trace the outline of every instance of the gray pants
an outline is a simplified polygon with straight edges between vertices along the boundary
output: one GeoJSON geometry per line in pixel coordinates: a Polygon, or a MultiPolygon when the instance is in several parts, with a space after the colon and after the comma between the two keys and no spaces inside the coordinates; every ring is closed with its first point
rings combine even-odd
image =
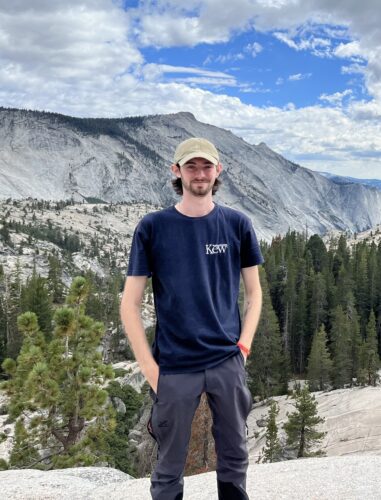
{"type": "Polygon", "coordinates": [[[214,438],[217,458],[217,477],[219,500],[249,499],[246,492],[246,475],[248,463],[246,420],[252,406],[252,396],[247,386],[243,355],[239,352],[215,367],[200,372],[179,374],[159,374],[157,394],[150,390],[150,394],[154,402],[147,428],[158,444],[158,461],[151,477],[151,495],[154,500],[179,500],[183,498],[184,481],[183,474],[186,461],[193,417],[199,404],[202,392],[206,393],[213,418],[212,433],[214,438]]]}

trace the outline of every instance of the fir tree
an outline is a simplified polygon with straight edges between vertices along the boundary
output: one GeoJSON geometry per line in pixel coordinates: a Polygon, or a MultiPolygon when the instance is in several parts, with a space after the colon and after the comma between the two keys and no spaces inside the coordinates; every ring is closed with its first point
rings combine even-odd
{"type": "Polygon", "coordinates": [[[13,358],[16,358],[20,350],[22,339],[17,327],[17,317],[20,313],[21,279],[21,269],[19,261],[17,261],[16,268],[13,273],[13,280],[10,279],[8,275],[4,275],[4,281],[3,285],[4,291],[2,298],[2,306],[5,319],[5,343],[6,355],[13,358]]]}
{"type": "Polygon", "coordinates": [[[3,361],[6,355],[6,316],[4,308],[4,275],[3,270],[0,264],[0,366],[3,361]]]}
{"type": "Polygon", "coordinates": [[[313,339],[311,351],[308,360],[307,378],[312,391],[313,390],[325,390],[331,383],[331,378],[332,362],[329,351],[326,344],[327,340],[324,324],[320,328],[315,334],[313,339]]]}
{"type": "Polygon", "coordinates": [[[0,240],[2,240],[3,244],[6,245],[13,246],[7,222],[3,219],[4,220],[0,221],[1,226],[0,229],[0,240]]]}
{"type": "Polygon", "coordinates": [[[360,353],[363,340],[360,329],[359,316],[356,309],[354,305],[354,297],[351,291],[348,295],[348,302],[347,306],[346,315],[349,325],[348,323],[350,342],[351,368],[351,381],[357,378],[358,374],[359,367],[360,361],[360,353]]]}
{"type": "Polygon", "coordinates": [[[263,303],[260,320],[253,344],[252,353],[248,359],[247,364],[247,369],[249,381],[249,387],[253,395],[259,395],[261,399],[274,395],[284,393],[287,379],[288,365],[283,352],[278,322],[276,316],[272,307],[267,284],[266,279],[262,270],[260,270],[263,298],[263,303]]]}
{"type": "Polygon", "coordinates": [[[48,286],[50,291],[52,302],[56,304],[62,302],[63,298],[63,293],[64,287],[62,281],[62,266],[58,258],[52,255],[48,257],[49,266],[48,279],[48,286]]]}
{"type": "Polygon", "coordinates": [[[39,326],[42,332],[46,335],[50,334],[52,325],[51,326],[52,318],[52,303],[49,290],[47,284],[46,279],[38,275],[37,275],[35,268],[32,275],[27,281],[24,287],[22,287],[20,300],[22,312],[34,312],[37,316],[39,326]]]}
{"type": "Polygon", "coordinates": [[[107,435],[114,430],[115,423],[112,408],[107,402],[107,392],[100,387],[113,375],[112,367],[103,364],[98,348],[104,329],[101,323],[96,322],[84,314],[84,306],[87,295],[86,281],[82,278],[77,278],[73,281],[65,306],[57,310],[54,316],[55,328],[51,341],[47,342],[39,329],[36,314],[29,312],[22,314],[18,319],[18,326],[24,337],[22,348],[16,362],[8,357],[3,363],[3,368],[10,377],[3,385],[10,398],[9,410],[11,418],[16,419],[17,425],[15,447],[11,455],[10,462],[13,467],[29,467],[58,468],[93,465],[100,462],[109,461],[109,454],[107,435]]]}
{"type": "Polygon", "coordinates": [[[368,322],[366,332],[366,338],[363,342],[361,348],[359,372],[359,382],[361,383],[375,386],[379,377],[378,372],[380,365],[380,361],[378,353],[377,338],[376,334],[375,317],[373,310],[372,309],[368,322]]]}
{"type": "Polygon", "coordinates": [[[323,241],[319,235],[315,234],[309,238],[309,240],[306,245],[306,250],[310,251],[312,258],[313,265],[315,273],[318,273],[323,271],[327,264],[327,250],[323,241]]]}
{"type": "Polygon", "coordinates": [[[369,287],[368,264],[367,260],[368,254],[366,243],[358,243],[355,248],[354,263],[353,261],[354,271],[354,277],[355,281],[354,294],[356,302],[356,307],[360,317],[360,326],[363,333],[365,332],[366,324],[366,318],[368,318],[370,310],[369,308],[370,300],[369,287]]]}
{"type": "Polygon", "coordinates": [[[306,350],[308,341],[306,337],[307,331],[306,327],[307,305],[306,274],[305,276],[305,263],[300,259],[298,259],[297,266],[297,271],[295,283],[296,298],[294,308],[294,318],[292,330],[293,331],[294,347],[293,349],[294,361],[293,365],[294,369],[294,373],[302,373],[304,370],[306,350]]]}
{"type": "Polygon", "coordinates": [[[121,385],[116,381],[111,381],[107,388],[107,390],[113,402],[118,397],[124,404],[126,409],[125,413],[117,412],[116,417],[116,421],[117,425],[114,433],[109,433],[107,439],[110,449],[110,453],[113,459],[114,467],[137,478],[138,472],[135,468],[136,462],[133,455],[134,451],[133,447],[129,442],[129,433],[137,422],[139,418],[139,414],[144,397],[143,390],[140,394],[130,385],[121,385]]]}
{"type": "Polygon", "coordinates": [[[288,421],[282,426],[287,435],[287,444],[297,451],[297,458],[313,456],[321,456],[325,454],[320,450],[313,452],[310,450],[321,441],[326,433],[317,431],[316,428],[317,425],[324,422],[324,419],[318,416],[317,409],[317,403],[314,396],[310,394],[307,383],[304,388],[293,393],[295,401],[295,407],[297,411],[288,415],[288,421]]]}
{"type": "Polygon", "coordinates": [[[262,450],[262,463],[271,462],[269,463],[280,461],[282,449],[278,437],[278,429],[276,423],[276,418],[279,413],[279,407],[276,401],[271,401],[270,407],[268,415],[266,419],[266,437],[265,446],[262,450]]]}
{"type": "MultiPolygon", "coordinates": [[[[327,315],[327,296],[326,285],[324,277],[320,272],[310,277],[309,284],[310,288],[309,293],[309,320],[311,340],[315,332],[319,330],[321,324],[325,323],[327,315]]],[[[308,352],[310,350],[311,344],[309,346],[308,352]]]]}
{"type": "Polygon", "coordinates": [[[341,388],[348,384],[351,384],[352,366],[352,359],[351,336],[350,327],[347,316],[340,305],[334,309],[332,324],[331,337],[333,360],[333,370],[332,375],[335,388],[341,388]]]}

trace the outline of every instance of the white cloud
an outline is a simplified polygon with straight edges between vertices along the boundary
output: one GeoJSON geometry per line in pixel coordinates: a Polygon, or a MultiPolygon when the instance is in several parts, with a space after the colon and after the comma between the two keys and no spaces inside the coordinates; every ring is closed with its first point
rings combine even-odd
{"type": "Polygon", "coordinates": [[[240,52],[236,53],[228,52],[229,53],[217,55],[214,60],[219,63],[224,64],[228,62],[243,60],[245,56],[241,53],[240,52]]]}
{"type": "Polygon", "coordinates": [[[125,71],[134,65],[142,63],[143,59],[136,47],[128,42],[125,35],[129,24],[129,15],[113,5],[111,1],[100,1],[89,2],[87,8],[80,4],[61,4],[52,1],[47,8],[46,3],[41,0],[28,11],[28,3],[24,2],[25,9],[14,12],[23,2],[17,2],[8,10],[0,11],[0,59],[1,63],[0,80],[9,77],[8,72],[15,72],[24,77],[21,86],[33,79],[41,80],[41,83],[49,81],[65,82],[69,85],[74,81],[91,79],[97,77],[102,78],[125,71]]]}
{"type": "Polygon", "coordinates": [[[181,66],[177,66],[162,64],[146,64],[144,68],[154,67],[162,73],[188,73],[217,78],[230,78],[230,76],[226,73],[214,71],[207,70],[200,68],[189,67],[181,66]]]}
{"type": "Polygon", "coordinates": [[[245,52],[249,52],[254,59],[263,49],[262,45],[256,42],[252,42],[254,43],[249,44],[244,48],[245,52]]]}
{"type": "Polygon", "coordinates": [[[298,46],[295,41],[291,38],[289,37],[287,33],[277,32],[274,33],[275,38],[276,38],[284,43],[291,48],[296,49],[294,50],[299,50],[298,46]]]}
{"type": "Polygon", "coordinates": [[[271,89],[267,88],[264,87],[262,83],[258,83],[260,84],[238,84],[240,92],[245,93],[252,93],[256,94],[261,93],[271,93],[271,89]]]}
{"type": "Polygon", "coordinates": [[[356,63],[354,63],[347,66],[342,66],[341,68],[341,72],[344,74],[365,74],[366,72],[366,67],[367,66],[356,63]]]}
{"type": "Polygon", "coordinates": [[[341,43],[335,48],[333,52],[335,56],[342,58],[346,58],[348,59],[359,56],[362,57],[362,53],[359,42],[357,41],[352,41],[354,42],[345,43],[341,43]]]}
{"type": "Polygon", "coordinates": [[[274,35],[277,39],[281,41],[291,48],[297,51],[309,51],[313,54],[317,56],[324,57],[331,57],[332,53],[331,42],[328,38],[322,38],[310,35],[306,38],[301,38],[300,40],[296,40],[291,37],[285,32],[275,32],[274,35]]]}
{"type": "Polygon", "coordinates": [[[141,73],[144,77],[144,81],[148,82],[159,81],[166,81],[171,78],[164,75],[173,75],[171,80],[175,79],[178,82],[186,82],[192,84],[197,84],[219,86],[237,86],[236,79],[227,73],[207,70],[206,69],[189,67],[167,65],[163,64],[147,64],[141,69],[141,73]],[[180,76],[183,75],[187,75],[189,74],[194,75],[190,77],[180,76]]]}
{"type": "MultiPolygon", "coordinates": [[[[60,0],[15,0],[7,2],[0,0],[0,98],[3,105],[48,110],[79,116],[118,116],[191,111],[200,120],[229,129],[253,143],[264,142],[286,157],[295,158],[299,155],[334,158],[323,166],[334,171],[354,175],[362,169],[376,168],[376,158],[365,158],[366,152],[381,152],[381,12],[378,1],[335,0],[238,0],[230,3],[220,0],[146,0],[137,8],[123,11],[120,0],[60,0]],[[243,84],[227,73],[189,67],[164,64],[146,64],[139,46],[173,47],[177,45],[194,46],[200,43],[226,42],[234,33],[253,29],[276,32],[278,38],[295,50],[306,50],[320,56],[342,58],[344,73],[363,73],[368,92],[374,97],[370,102],[355,101],[347,91],[320,95],[322,102],[316,106],[298,108],[292,103],[284,107],[258,107],[245,104],[238,98],[211,92],[194,86],[236,87],[238,92],[267,92],[267,88],[252,82],[243,84]],[[323,106],[324,101],[333,104],[342,102],[345,97],[346,106],[323,106]],[[340,37],[339,42],[330,42],[331,37],[340,37]]],[[[306,159],[302,164],[321,169],[323,163],[306,159]]],[[[312,75],[302,72],[290,76],[294,82],[312,75]]],[[[278,77],[276,85],[285,84],[285,78],[278,77]]],[[[253,46],[254,52],[259,54],[259,46],[253,46]]]]}
{"type": "Polygon", "coordinates": [[[139,38],[140,42],[143,46],[168,47],[185,45],[191,47],[201,43],[215,43],[229,40],[229,31],[214,29],[210,31],[205,31],[198,17],[176,17],[168,13],[169,14],[156,15],[152,14],[143,16],[140,22],[139,38]]]}
{"type": "Polygon", "coordinates": [[[293,74],[288,77],[288,80],[291,81],[298,81],[310,78],[312,75],[311,73],[307,73],[303,74],[299,73],[297,74],[293,74]]]}
{"type": "Polygon", "coordinates": [[[381,100],[381,87],[377,76],[381,71],[381,55],[380,51],[381,41],[381,11],[378,0],[367,0],[363,2],[356,0],[279,0],[238,0],[228,3],[222,0],[159,0],[153,2],[147,0],[141,9],[138,25],[138,35],[143,43],[158,46],[174,46],[180,44],[194,46],[200,43],[213,43],[227,41],[233,33],[248,30],[255,26],[256,31],[272,32],[282,41],[295,50],[306,50],[320,57],[346,57],[353,58],[355,49],[359,56],[369,62],[366,71],[366,84],[369,92],[381,100]],[[331,37],[338,37],[338,43],[331,44],[331,37]],[[350,45],[343,43],[343,37],[347,40],[350,45]]]}
{"type": "Polygon", "coordinates": [[[346,89],[345,91],[341,92],[337,92],[333,94],[330,95],[326,94],[321,94],[319,98],[319,100],[326,101],[330,103],[331,104],[341,104],[344,98],[348,96],[351,96],[353,92],[351,89],[346,89]]]}

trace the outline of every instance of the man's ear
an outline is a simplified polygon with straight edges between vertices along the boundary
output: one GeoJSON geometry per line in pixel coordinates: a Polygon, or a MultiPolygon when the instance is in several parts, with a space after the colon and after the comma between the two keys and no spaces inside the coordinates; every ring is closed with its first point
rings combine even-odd
{"type": "Polygon", "coordinates": [[[172,164],[171,167],[172,174],[173,172],[178,178],[181,177],[180,173],[180,169],[178,165],[176,164],[172,164]]]}
{"type": "Polygon", "coordinates": [[[221,163],[218,163],[218,166],[217,164],[216,168],[217,171],[218,177],[223,169],[223,167],[221,163]]]}

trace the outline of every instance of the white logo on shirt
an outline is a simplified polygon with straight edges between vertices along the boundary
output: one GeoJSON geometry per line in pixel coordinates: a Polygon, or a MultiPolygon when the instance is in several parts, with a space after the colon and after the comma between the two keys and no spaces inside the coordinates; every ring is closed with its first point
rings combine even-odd
{"type": "Polygon", "coordinates": [[[228,246],[228,244],[206,244],[206,254],[212,254],[225,253],[228,246]]]}

